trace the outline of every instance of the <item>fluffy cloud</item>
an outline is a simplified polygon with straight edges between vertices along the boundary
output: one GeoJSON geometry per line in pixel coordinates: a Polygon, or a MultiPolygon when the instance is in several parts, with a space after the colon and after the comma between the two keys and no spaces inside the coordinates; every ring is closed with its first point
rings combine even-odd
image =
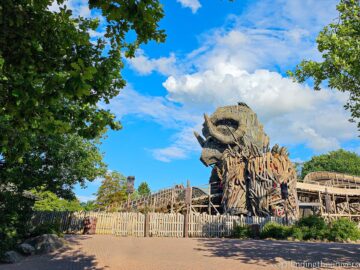
{"type": "Polygon", "coordinates": [[[235,104],[239,101],[246,102],[258,115],[264,124],[266,129],[273,141],[289,144],[305,143],[308,147],[320,152],[338,148],[341,140],[352,139],[355,135],[355,127],[347,121],[348,115],[342,106],[347,98],[345,94],[333,91],[322,91],[316,92],[307,87],[294,83],[290,79],[282,77],[279,73],[266,70],[256,70],[253,74],[228,63],[219,63],[219,67],[192,74],[187,74],[177,77],[170,76],[164,83],[164,87],[168,90],[170,99],[189,105],[196,106],[208,105],[212,107],[235,104]]]}
{"type": "Polygon", "coordinates": [[[153,121],[167,128],[175,130],[175,134],[172,139],[173,139],[174,143],[167,147],[159,149],[148,149],[153,155],[155,159],[165,162],[169,162],[175,159],[183,159],[187,157],[190,152],[200,148],[194,139],[192,134],[195,126],[198,130],[202,119],[201,114],[197,111],[177,105],[170,101],[166,97],[158,96],[148,96],[142,95],[128,86],[119,96],[112,100],[111,105],[102,105],[111,109],[116,115],[120,119],[128,115],[136,116],[147,121],[153,121]]]}
{"type": "Polygon", "coordinates": [[[196,13],[197,11],[201,6],[200,2],[197,0],[178,0],[176,1],[180,3],[182,7],[189,8],[192,10],[192,13],[196,13]]]}
{"type": "Polygon", "coordinates": [[[166,76],[177,73],[176,62],[176,58],[173,53],[168,57],[161,57],[157,59],[149,59],[149,57],[144,54],[143,50],[139,49],[136,53],[135,58],[127,59],[128,63],[130,64],[130,68],[136,71],[141,75],[148,75],[155,71],[159,72],[161,74],[166,76]]]}
{"type": "Polygon", "coordinates": [[[336,1],[277,1],[261,1],[250,6],[248,11],[239,16],[231,15],[223,27],[209,31],[201,36],[199,47],[180,60],[173,55],[152,60],[141,51],[132,63],[133,68],[143,75],[156,71],[168,76],[163,85],[168,91],[168,97],[151,98],[159,108],[155,116],[152,111],[146,111],[148,101],[144,102],[145,109],[136,108],[137,113],[168,125],[175,124],[179,130],[174,136],[173,144],[165,148],[152,150],[155,158],[164,161],[186,157],[188,153],[198,148],[191,131],[201,129],[202,112],[211,112],[218,106],[235,104],[239,101],[244,101],[256,111],[273,143],[292,145],[302,144],[319,153],[338,148],[342,143],[357,137],[356,126],[348,121],[349,116],[342,106],[348,98],[346,94],[330,90],[314,91],[305,85],[299,85],[283,75],[286,70],[292,68],[303,58],[315,59],[319,57],[314,40],[321,28],[337,16],[335,8],[336,1]],[[178,108],[174,103],[183,105],[178,108]],[[169,113],[175,114],[169,119],[169,113]],[[186,119],[191,115],[191,120],[186,119]]]}
{"type": "Polygon", "coordinates": [[[56,1],[52,2],[52,4],[53,5],[49,6],[49,10],[52,11],[56,12],[59,11],[59,8],[64,6],[65,5],[70,9],[73,11],[73,15],[76,16],[81,16],[86,18],[90,18],[91,16],[91,12],[89,8],[88,0],[65,0],[65,1],[63,4],[59,5],[58,4],[56,1]]]}

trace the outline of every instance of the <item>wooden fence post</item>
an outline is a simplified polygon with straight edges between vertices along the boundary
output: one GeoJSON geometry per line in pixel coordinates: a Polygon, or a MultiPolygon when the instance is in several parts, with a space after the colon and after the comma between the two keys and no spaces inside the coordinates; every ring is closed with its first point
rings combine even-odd
{"type": "Polygon", "coordinates": [[[144,235],[145,237],[149,237],[150,225],[150,213],[146,213],[145,215],[145,219],[144,226],[145,226],[144,231],[144,235]]]}
{"type": "Polygon", "coordinates": [[[185,212],[184,221],[184,236],[186,239],[189,235],[189,217],[191,209],[192,192],[191,192],[192,190],[190,185],[190,181],[188,179],[187,184],[187,186],[185,194],[186,214],[185,212]]]}

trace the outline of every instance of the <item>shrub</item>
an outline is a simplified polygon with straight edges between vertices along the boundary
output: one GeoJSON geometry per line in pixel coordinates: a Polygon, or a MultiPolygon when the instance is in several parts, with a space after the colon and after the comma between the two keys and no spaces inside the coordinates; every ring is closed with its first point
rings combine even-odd
{"type": "Polygon", "coordinates": [[[327,224],[324,219],[318,216],[308,216],[310,217],[301,218],[294,227],[293,229],[293,235],[296,239],[300,239],[300,232],[301,230],[302,238],[303,240],[316,239],[323,239],[327,238],[329,232],[329,228],[327,224]],[[294,232],[297,232],[297,237],[295,234],[294,236],[294,232]],[[295,231],[295,228],[299,228],[297,229],[295,231]]]}
{"type": "Polygon", "coordinates": [[[286,226],[273,222],[269,222],[265,224],[260,234],[260,237],[262,238],[266,238],[285,239],[292,235],[291,234],[292,229],[290,226],[286,226]]]}
{"type": "Polygon", "coordinates": [[[301,240],[303,240],[304,236],[304,234],[303,229],[295,226],[293,228],[292,226],[291,232],[291,236],[296,239],[301,240]]]}
{"type": "Polygon", "coordinates": [[[63,234],[61,230],[61,226],[60,221],[56,221],[54,222],[45,222],[41,224],[38,225],[30,231],[30,236],[33,237],[45,234],[55,234],[59,236],[63,236],[63,234]]]}
{"type": "Polygon", "coordinates": [[[241,238],[239,239],[250,238],[251,236],[251,231],[249,226],[247,225],[236,225],[234,229],[233,234],[235,238],[241,238]]]}
{"type": "Polygon", "coordinates": [[[309,228],[313,227],[319,229],[323,229],[327,227],[327,225],[324,219],[323,218],[318,216],[313,215],[311,216],[306,217],[299,219],[299,220],[296,225],[298,227],[309,227],[309,228]]]}
{"type": "Polygon", "coordinates": [[[331,224],[328,236],[328,239],[332,241],[352,240],[354,241],[360,239],[360,231],[357,227],[357,224],[348,219],[344,218],[340,218],[340,219],[333,221],[331,224]]]}

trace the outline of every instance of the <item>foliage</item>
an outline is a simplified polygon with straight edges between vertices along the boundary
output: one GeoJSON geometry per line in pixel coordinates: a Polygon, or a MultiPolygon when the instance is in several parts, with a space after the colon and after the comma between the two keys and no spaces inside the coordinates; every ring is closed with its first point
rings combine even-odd
{"type": "Polygon", "coordinates": [[[284,239],[288,238],[291,234],[291,227],[282,225],[275,222],[269,222],[265,224],[260,234],[260,237],[263,238],[267,238],[284,239]]]}
{"type": "Polygon", "coordinates": [[[113,210],[122,202],[126,201],[127,197],[126,190],[126,177],[121,174],[117,172],[113,171],[113,172],[107,174],[101,184],[97,192],[96,197],[97,195],[96,202],[98,209],[105,209],[109,211],[113,210]]]}
{"type": "Polygon", "coordinates": [[[93,211],[97,209],[97,207],[96,202],[91,200],[91,201],[84,202],[80,203],[80,204],[82,208],[82,210],[87,211],[93,211]]]}
{"type": "Polygon", "coordinates": [[[244,239],[246,238],[250,238],[251,236],[251,231],[249,226],[247,225],[237,225],[236,227],[235,225],[233,232],[233,236],[236,238],[244,239]]]}
{"type": "MultiPolygon", "coordinates": [[[[330,88],[338,89],[340,91],[350,93],[350,99],[344,107],[350,110],[353,122],[360,117],[360,25],[360,2],[357,0],[340,0],[340,3],[336,6],[340,16],[335,21],[324,28],[319,34],[317,38],[318,50],[322,55],[323,61],[319,62],[303,60],[297,67],[295,71],[288,74],[300,82],[303,82],[309,78],[314,78],[314,90],[320,90],[321,83],[325,81],[330,88]]],[[[360,130],[360,120],[358,126],[360,130]]]]}
{"type": "Polygon", "coordinates": [[[327,238],[328,232],[328,225],[322,217],[317,216],[313,215],[314,216],[305,217],[301,219],[297,222],[296,227],[301,229],[302,233],[302,237],[304,240],[315,239],[323,239],[327,238]]]}
{"type": "Polygon", "coordinates": [[[148,195],[151,193],[150,189],[147,183],[146,182],[142,182],[138,187],[137,191],[138,191],[139,196],[143,196],[148,195]]]}
{"type": "Polygon", "coordinates": [[[330,223],[326,223],[322,217],[314,216],[310,216],[308,217],[302,218],[294,225],[290,226],[286,226],[276,223],[270,222],[265,224],[261,232],[261,238],[266,238],[285,239],[289,237],[300,240],[308,240],[317,239],[322,240],[326,239],[332,241],[356,240],[360,239],[360,230],[357,226],[357,224],[346,218],[341,218],[330,223]]]}
{"type": "Polygon", "coordinates": [[[330,171],[360,176],[360,156],[355,153],[343,150],[344,149],[338,149],[340,150],[330,152],[326,154],[315,156],[309,161],[305,162],[302,169],[302,177],[305,177],[307,173],[318,171],[330,171]]]}
{"type": "MultiPolygon", "coordinates": [[[[72,186],[77,183],[84,185],[86,180],[93,180],[103,174],[105,167],[95,141],[103,135],[107,127],[117,130],[122,127],[111,112],[100,107],[98,103],[107,103],[126,85],[119,71],[123,68],[122,56],[133,57],[135,50],[139,45],[150,41],[163,42],[165,38],[164,30],[159,30],[158,23],[163,16],[163,10],[158,0],[136,1],[89,0],[89,8],[103,15],[106,32],[105,37],[96,40],[89,35],[90,31],[96,31],[99,25],[99,20],[72,16],[72,11],[65,6],[57,12],[50,12],[48,8],[55,0],[3,0],[0,5],[0,27],[2,31],[0,38],[0,151],[0,238],[1,254],[4,243],[12,243],[26,234],[26,222],[30,217],[34,200],[24,196],[24,192],[40,186],[62,198],[73,199],[72,186]],[[129,34],[134,38],[133,42],[129,38],[129,34]]],[[[65,0],[56,0],[57,4],[63,4],[65,0]]]]}
{"type": "Polygon", "coordinates": [[[71,200],[69,201],[58,197],[53,193],[49,191],[39,191],[41,192],[34,191],[34,195],[35,193],[39,198],[35,203],[32,210],[37,211],[79,211],[83,209],[78,200],[71,200]]]}
{"type": "Polygon", "coordinates": [[[332,241],[350,240],[354,241],[360,239],[360,229],[358,228],[356,223],[351,221],[351,220],[345,218],[341,218],[332,222],[330,227],[328,239],[332,241]]]}
{"type": "Polygon", "coordinates": [[[294,239],[303,240],[304,238],[304,233],[303,228],[298,227],[294,226],[293,226],[291,230],[291,235],[294,239]]]}
{"type": "MultiPolygon", "coordinates": [[[[117,95],[125,83],[119,71],[123,67],[122,56],[133,57],[136,48],[141,44],[152,40],[163,43],[165,37],[164,31],[158,29],[158,22],[163,16],[163,10],[158,0],[144,1],[132,1],[94,0],[89,1],[89,8],[102,14],[105,18],[103,27],[107,28],[105,37],[94,40],[88,32],[96,31],[99,25],[99,20],[73,16],[72,11],[65,6],[57,12],[49,11],[48,7],[54,0],[23,1],[3,0],[0,8],[1,16],[0,27],[2,31],[0,38],[0,131],[0,152],[4,163],[21,159],[32,146],[32,140],[39,136],[76,134],[86,139],[93,139],[103,134],[107,126],[116,130],[122,127],[111,112],[98,106],[99,102],[109,103],[110,99],[117,95]],[[135,39],[130,42],[129,34],[135,39]]],[[[57,4],[62,4],[65,0],[57,0],[57,4]]]]}
{"type": "Polygon", "coordinates": [[[38,225],[30,231],[30,237],[33,237],[45,234],[55,234],[61,237],[63,236],[63,232],[61,230],[61,225],[60,220],[57,220],[53,222],[45,222],[38,225]]]}

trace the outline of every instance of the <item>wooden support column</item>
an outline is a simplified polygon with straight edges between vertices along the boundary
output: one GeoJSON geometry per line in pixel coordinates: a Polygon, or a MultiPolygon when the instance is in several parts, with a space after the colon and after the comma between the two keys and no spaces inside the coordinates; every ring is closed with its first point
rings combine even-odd
{"type": "Polygon", "coordinates": [[[171,213],[175,212],[174,211],[174,188],[172,188],[171,193],[171,213]]]}
{"type": "Polygon", "coordinates": [[[185,197],[186,211],[184,219],[184,236],[186,239],[189,235],[189,221],[191,210],[192,193],[192,189],[190,185],[190,181],[188,179],[185,195],[185,197]]]}
{"type": "Polygon", "coordinates": [[[349,217],[351,218],[351,211],[350,207],[349,198],[347,194],[346,195],[346,201],[348,212],[349,217]]]}
{"type": "Polygon", "coordinates": [[[208,194],[209,194],[208,199],[208,214],[211,215],[211,183],[209,183],[209,187],[208,194]]]}
{"type": "Polygon", "coordinates": [[[319,190],[318,195],[320,207],[320,211],[322,217],[323,215],[323,205],[321,196],[321,192],[319,190]]]}

